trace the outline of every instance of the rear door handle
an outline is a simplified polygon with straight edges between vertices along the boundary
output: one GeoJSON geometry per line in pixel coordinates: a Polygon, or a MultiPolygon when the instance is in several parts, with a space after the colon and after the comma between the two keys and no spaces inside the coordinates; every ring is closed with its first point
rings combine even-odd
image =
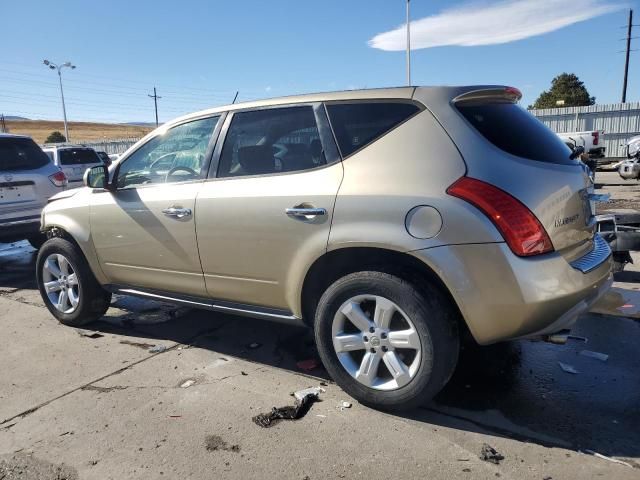
{"type": "Polygon", "coordinates": [[[295,207],[293,208],[286,208],[285,211],[286,215],[293,217],[309,217],[322,216],[327,214],[326,209],[322,208],[311,208],[295,207]]]}
{"type": "Polygon", "coordinates": [[[186,208],[174,207],[170,207],[161,211],[167,216],[181,219],[192,215],[191,209],[186,208]]]}

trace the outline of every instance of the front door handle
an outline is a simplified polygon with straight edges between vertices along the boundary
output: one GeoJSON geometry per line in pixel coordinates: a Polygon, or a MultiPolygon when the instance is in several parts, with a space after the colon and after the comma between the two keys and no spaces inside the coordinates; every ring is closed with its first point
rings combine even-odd
{"type": "Polygon", "coordinates": [[[292,208],[288,208],[284,210],[287,216],[294,217],[306,217],[304,218],[327,215],[326,209],[322,208],[313,208],[296,207],[292,208]]]}
{"type": "Polygon", "coordinates": [[[161,212],[167,216],[176,218],[181,219],[192,215],[192,210],[188,208],[172,207],[161,210],[163,211],[161,212]]]}

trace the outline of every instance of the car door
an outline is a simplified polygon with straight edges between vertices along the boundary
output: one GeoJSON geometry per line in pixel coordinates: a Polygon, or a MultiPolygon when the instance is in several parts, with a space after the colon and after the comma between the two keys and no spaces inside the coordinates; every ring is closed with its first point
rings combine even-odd
{"type": "Polygon", "coordinates": [[[187,121],[160,132],[124,159],[114,174],[115,191],[94,191],[90,212],[91,234],[102,269],[112,284],[205,297],[206,291],[197,248],[194,218],[195,199],[206,175],[220,116],[216,115],[187,121]],[[162,163],[161,172],[156,166],[162,163]]]}
{"type": "Polygon", "coordinates": [[[215,299],[291,311],[292,292],[288,289],[297,270],[309,267],[304,262],[325,253],[335,200],[344,173],[323,107],[320,103],[240,111],[228,116],[223,129],[225,142],[218,141],[211,175],[216,177],[205,182],[196,200],[196,220],[198,243],[207,291],[215,299]]]}

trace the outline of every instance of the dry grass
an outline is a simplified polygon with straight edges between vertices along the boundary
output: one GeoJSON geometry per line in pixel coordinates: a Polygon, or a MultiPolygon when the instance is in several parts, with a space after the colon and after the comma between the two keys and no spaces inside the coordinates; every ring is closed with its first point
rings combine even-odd
{"type": "MultiPolygon", "coordinates": [[[[132,137],[142,137],[153,129],[150,127],[100,123],[82,122],[69,122],[69,135],[72,142],[89,141],[94,141],[132,137]]],[[[36,142],[42,144],[49,135],[54,131],[60,131],[64,136],[64,124],[60,121],[34,120],[27,121],[6,121],[9,133],[28,135],[32,137],[36,142]]]]}

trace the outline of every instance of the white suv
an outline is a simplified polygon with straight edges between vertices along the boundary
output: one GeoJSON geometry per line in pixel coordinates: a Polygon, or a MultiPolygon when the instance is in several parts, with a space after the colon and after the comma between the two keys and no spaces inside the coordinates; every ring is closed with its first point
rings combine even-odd
{"type": "Polygon", "coordinates": [[[85,171],[89,168],[104,164],[96,151],[92,148],[81,145],[62,144],[60,145],[45,145],[42,150],[48,155],[52,162],[62,170],[68,179],[70,186],[75,187],[81,186],[85,171]]]}
{"type": "Polygon", "coordinates": [[[0,134],[0,242],[9,242],[19,240],[28,239],[34,247],[38,248],[47,239],[40,231],[40,220],[42,208],[46,205],[48,198],[63,190],[67,184],[67,179],[64,173],[50,161],[40,148],[30,137],[10,134],[0,134]]]}

